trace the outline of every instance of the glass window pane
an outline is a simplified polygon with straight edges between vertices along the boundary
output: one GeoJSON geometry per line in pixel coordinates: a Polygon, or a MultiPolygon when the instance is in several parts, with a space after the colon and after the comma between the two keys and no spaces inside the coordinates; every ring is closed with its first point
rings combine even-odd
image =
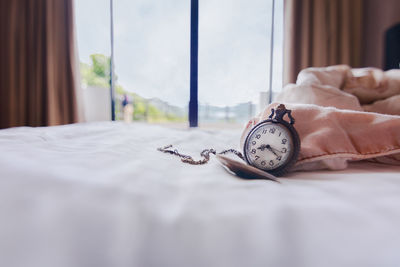
{"type": "MultiPolygon", "coordinates": [[[[209,0],[201,0],[199,10],[199,100],[200,104],[199,113],[200,125],[205,126],[212,124],[234,124],[239,127],[259,110],[260,102],[268,101],[269,77],[272,1],[258,0],[251,1],[243,0],[221,0],[217,1],[209,0]]],[[[273,69],[274,73],[273,88],[279,91],[282,85],[282,38],[282,24],[283,1],[276,1],[275,48],[273,69]]]]}
{"type": "Polygon", "coordinates": [[[109,0],[85,0],[83,1],[75,1],[75,14],[77,33],[77,40],[81,74],[82,93],[84,108],[84,114],[87,121],[111,120],[111,101],[109,84],[110,33],[110,4],[109,0]]]}
{"type": "Polygon", "coordinates": [[[187,106],[189,99],[189,73],[190,51],[190,1],[184,0],[167,0],[163,1],[155,0],[119,0],[114,2],[114,20],[115,36],[114,40],[115,48],[115,73],[117,77],[116,99],[117,109],[117,118],[128,120],[132,119],[137,121],[182,123],[187,126],[187,106]]]}

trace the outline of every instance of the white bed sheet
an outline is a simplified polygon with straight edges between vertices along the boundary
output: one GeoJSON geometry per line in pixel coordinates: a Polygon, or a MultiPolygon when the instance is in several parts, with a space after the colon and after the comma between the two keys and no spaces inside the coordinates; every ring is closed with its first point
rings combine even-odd
{"type": "Polygon", "coordinates": [[[158,126],[104,122],[40,128],[15,128],[0,131],[0,266],[230,266],[400,266],[400,167],[367,163],[351,164],[349,169],[342,171],[297,172],[280,179],[281,184],[262,180],[242,180],[227,173],[214,158],[205,166],[184,165],[175,157],[155,151],[157,147],[171,143],[184,152],[196,155],[204,148],[213,147],[219,150],[238,146],[240,131],[231,130],[217,131],[168,129],[158,126]]]}

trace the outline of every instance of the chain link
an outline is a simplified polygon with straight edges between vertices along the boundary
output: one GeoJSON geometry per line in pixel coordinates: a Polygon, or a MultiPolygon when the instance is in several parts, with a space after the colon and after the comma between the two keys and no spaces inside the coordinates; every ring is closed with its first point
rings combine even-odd
{"type": "Polygon", "coordinates": [[[244,160],[242,153],[234,149],[230,149],[224,150],[218,153],[217,153],[215,149],[212,148],[208,149],[204,149],[200,154],[200,156],[204,158],[199,160],[194,160],[191,156],[182,154],[176,149],[175,148],[174,150],[172,145],[167,145],[167,146],[159,148],[156,150],[166,153],[174,155],[180,157],[182,162],[194,165],[202,165],[207,163],[210,159],[210,154],[214,154],[214,155],[218,154],[222,155],[223,154],[233,153],[234,154],[243,160],[244,160]]]}

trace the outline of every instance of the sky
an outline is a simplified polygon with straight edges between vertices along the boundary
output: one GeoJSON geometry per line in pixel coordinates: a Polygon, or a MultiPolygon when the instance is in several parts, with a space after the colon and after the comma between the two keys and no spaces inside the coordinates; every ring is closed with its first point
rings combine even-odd
{"type": "MultiPolygon", "coordinates": [[[[118,83],[128,90],[147,98],[156,97],[178,106],[186,106],[189,100],[190,53],[190,0],[114,0],[114,37],[115,71],[118,77],[118,83]]],[[[270,40],[272,0],[199,0],[199,73],[198,79],[199,101],[204,104],[223,106],[251,101],[258,104],[260,92],[268,90],[269,80],[270,40]]],[[[109,0],[75,0],[77,36],[80,61],[88,63],[90,54],[98,53],[110,55],[110,27],[109,0]]],[[[278,92],[282,85],[283,14],[283,0],[276,0],[275,15],[275,30],[273,80],[273,89],[278,92]]]]}

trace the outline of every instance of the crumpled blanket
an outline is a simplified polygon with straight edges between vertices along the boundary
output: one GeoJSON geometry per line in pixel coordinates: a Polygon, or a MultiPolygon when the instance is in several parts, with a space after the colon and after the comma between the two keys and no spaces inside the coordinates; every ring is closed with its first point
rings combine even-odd
{"type": "Polygon", "coordinates": [[[301,71],[298,76],[296,84],[287,84],[275,100],[278,102],[312,104],[327,107],[335,107],[341,109],[345,109],[395,115],[400,115],[400,70],[390,70],[385,72],[376,68],[366,68],[352,69],[346,65],[340,65],[322,68],[308,68],[301,71]]]}
{"type": "MultiPolygon", "coordinates": [[[[369,160],[383,163],[400,165],[400,115],[400,74],[400,70],[392,70],[384,72],[374,68],[352,69],[344,65],[323,68],[311,68],[303,70],[298,76],[296,83],[287,85],[275,100],[279,103],[284,103],[291,111],[296,120],[295,126],[301,139],[301,150],[294,170],[306,170],[329,169],[336,170],[346,168],[349,161],[369,160]]],[[[245,138],[252,127],[269,116],[271,108],[275,107],[278,103],[273,103],[256,117],[249,121],[243,133],[241,141],[242,147],[245,138]]]]}

